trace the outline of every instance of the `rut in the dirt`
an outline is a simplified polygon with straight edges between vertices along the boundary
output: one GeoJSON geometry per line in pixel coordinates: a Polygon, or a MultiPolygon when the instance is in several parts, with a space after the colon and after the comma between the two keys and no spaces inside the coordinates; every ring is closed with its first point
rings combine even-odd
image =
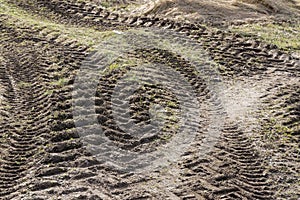
{"type": "MultiPolygon", "coordinates": [[[[170,167],[170,171],[178,171],[178,176],[174,176],[170,173],[153,173],[146,175],[127,173],[114,169],[91,156],[82,143],[72,115],[72,89],[77,70],[90,51],[87,47],[81,46],[75,42],[51,36],[51,31],[45,27],[34,28],[29,26],[14,27],[5,23],[7,16],[3,15],[1,19],[1,36],[3,40],[1,48],[0,85],[1,99],[0,118],[1,128],[0,197],[4,199],[119,199],[274,199],[276,186],[269,177],[264,160],[251,141],[243,131],[243,127],[227,119],[219,141],[213,151],[204,158],[197,158],[197,148],[201,143],[207,124],[201,124],[201,130],[188,151],[183,153],[182,159],[170,167]],[[37,34],[44,29],[45,35],[37,34]],[[170,185],[165,185],[165,179],[170,185]]],[[[126,29],[134,27],[154,27],[170,29],[186,34],[201,45],[220,66],[218,70],[225,78],[261,75],[281,71],[292,74],[299,70],[299,61],[269,45],[245,39],[241,36],[219,31],[214,31],[199,25],[175,23],[169,20],[124,17],[104,10],[92,4],[74,1],[44,1],[36,0],[32,6],[25,1],[9,1],[29,11],[33,11],[45,16],[49,13],[49,19],[63,23],[70,23],[74,25],[94,27],[99,30],[126,29]]],[[[96,111],[99,123],[106,127],[107,136],[122,148],[141,151],[150,146],[160,145],[168,141],[163,139],[176,133],[171,126],[177,122],[170,120],[169,128],[165,133],[148,138],[143,141],[133,139],[116,128],[111,114],[110,95],[117,81],[131,66],[120,71],[116,70],[100,81],[104,87],[99,89],[102,95],[96,96],[96,111]],[[161,139],[161,143],[151,144],[156,139],[161,139]]],[[[160,49],[145,49],[133,53],[127,58],[150,62],[164,63],[178,69],[189,78],[201,100],[210,99],[210,92],[206,87],[201,77],[196,77],[191,64],[171,52],[160,49]]],[[[146,91],[139,91],[131,100],[133,108],[132,116],[136,123],[147,122],[149,116],[136,111],[145,111],[148,99],[144,95],[146,91]]],[[[173,104],[168,104],[176,110],[176,101],[170,92],[157,93],[161,102],[173,99],[173,104]]],[[[158,86],[147,90],[150,96],[158,89],[163,89],[158,86]]],[[[298,163],[300,159],[295,157],[292,162],[298,163]]],[[[221,112],[217,109],[207,112],[221,112]]],[[[299,101],[296,97],[290,101],[299,101]]],[[[299,118],[290,123],[298,122],[299,118]]]]}

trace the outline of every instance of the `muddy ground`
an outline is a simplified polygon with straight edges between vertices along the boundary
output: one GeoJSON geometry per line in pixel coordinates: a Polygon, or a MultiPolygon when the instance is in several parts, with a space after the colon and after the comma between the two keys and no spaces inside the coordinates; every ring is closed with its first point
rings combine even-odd
{"type": "MultiPolygon", "coordinates": [[[[178,199],[300,199],[300,148],[299,144],[300,110],[299,5],[299,1],[235,1],[215,0],[208,3],[204,1],[128,1],[70,0],[0,0],[0,28],[1,39],[0,52],[0,199],[178,199]],[[185,105],[192,112],[189,118],[196,119],[186,126],[192,128],[186,136],[194,135],[185,149],[180,149],[181,141],[180,122],[185,119],[181,114],[180,100],[174,91],[162,84],[169,81],[181,82],[169,74],[151,67],[147,68],[150,80],[161,80],[154,84],[145,84],[127,97],[112,102],[113,95],[126,95],[131,86],[115,93],[117,86],[127,72],[148,64],[163,65],[185,79],[194,95],[195,103],[185,105]],[[131,47],[143,41],[142,45],[124,53],[107,65],[103,75],[95,79],[99,82],[94,89],[86,82],[77,82],[83,65],[94,67],[107,61],[104,57],[94,56],[93,52],[105,52],[115,37],[120,37],[129,31],[134,33],[129,39],[131,47]],[[128,161],[116,162],[118,154],[112,151],[111,145],[123,151],[146,155],[166,146],[174,152],[180,148],[178,159],[173,159],[171,151],[163,161],[168,160],[167,166],[139,173],[132,170],[124,170],[128,165],[144,164],[128,161]],[[143,137],[135,137],[133,128],[126,132],[120,128],[117,119],[151,128],[152,107],[153,103],[165,109],[165,126],[156,134],[145,128],[143,137]],[[144,41],[138,35],[142,33],[153,39],[144,41]],[[88,111],[90,98],[94,103],[93,112],[88,111]],[[126,115],[125,100],[129,101],[130,111],[126,115]],[[106,44],[105,48],[96,49],[98,44],[106,44]],[[208,134],[215,142],[206,142],[208,134]],[[155,40],[150,34],[159,35],[155,40]],[[200,73],[198,66],[204,67],[200,73]],[[146,33],[139,29],[147,28],[146,33]],[[77,106],[74,113],[74,101],[77,106]],[[120,115],[113,115],[116,110],[120,115]],[[96,119],[94,123],[88,119],[96,119]],[[154,40],[159,42],[150,44],[154,40]]],[[[113,51],[123,48],[123,43],[119,43],[113,51]]],[[[177,92],[185,88],[181,84],[177,92]]]]}
{"type": "Polygon", "coordinates": [[[275,1],[267,0],[214,0],[210,1],[198,0],[185,0],[181,1],[177,0],[142,0],[120,1],[90,0],[90,1],[107,8],[111,10],[115,10],[122,11],[128,15],[153,16],[164,18],[176,19],[176,20],[206,23],[210,23],[220,25],[227,25],[233,23],[245,23],[263,21],[272,20],[276,19],[276,21],[285,20],[292,20],[300,15],[299,9],[300,5],[300,1],[289,1],[279,0],[275,1]]]}

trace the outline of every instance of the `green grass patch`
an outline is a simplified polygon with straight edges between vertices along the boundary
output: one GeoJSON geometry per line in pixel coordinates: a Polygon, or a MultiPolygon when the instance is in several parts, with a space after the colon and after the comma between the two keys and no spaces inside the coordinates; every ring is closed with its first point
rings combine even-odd
{"type": "Polygon", "coordinates": [[[57,34],[61,37],[65,37],[72,40],[76,41],[80,44],[92,47],[103,41],[103,39],[111,36],[115,34],[115,33],[111,31],[107,31],[101,32],[96,30],[92,27],[90,28],[82,27],[78,27],[74,25],[59,24],[37,14],[33,14],[26,11],[12,4],[11,4],[4,0],[0,0],[0,13],[8,16],[7,20],[4,23],[9,27],[27,27],[30,29],[34,29],[39,30],[46,27],[45,32],[41,31],[40,30],[40,34],[49,35],[49,31],[52,34],[57,34]]]}
{"type": "Polygon", "coordinates": [[[296,23],[298,24],[284,24],[280,25],[272,24],[249,24],[238,26],[230,27],[231,31],[240,33],[241,34],[256,36],[265,41],[268,43],[273,44],[284,50],[291,52],[292,51],[299,53],[300,53],[300,23],[296,23]]]}
{"type": "Polygon", "coordinates": [[[111,64],[105,69],[103,70],[104,74],[108,74],[112,73],[112,72],[117,70],[121,70],[127,67],[134,67],[138,65],[138,61],[137,60],[129,59],[124,60],[118,59],[116,61],[111,64]]]}

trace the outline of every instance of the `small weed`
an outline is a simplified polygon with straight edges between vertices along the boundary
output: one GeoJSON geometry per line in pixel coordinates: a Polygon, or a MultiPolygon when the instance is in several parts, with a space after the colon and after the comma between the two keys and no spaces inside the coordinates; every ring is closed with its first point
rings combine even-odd
{"type": "Polygon", "coordinates": [[[105,2],[101,2],[101,6],[105,7],[106,8],[110,7],[111,5],[112,4],[106,1],[105,2]]]}
{"type": "Polygon", "coordinates": [[[62,78],[58,80],[50,83],[50,84],[55,86],[62,87],[66,85],[69,81],[69,80],[65,78],[62,78]]]}
{"type": "Polygon", "coordinates": [[[31,83],[20,81],[22,82],[20,82],[16,85],[20,88],[24,88],[32,86],[31,85],[31,83]]]}
{"type": "Polygon", "coordinates": [[[53,113],[53,117],[56,119],[58,119],[59,115],[59,111],[56,111],[53,113]]]}
{"type": "Polygon", "coordinates": [[[45,95],[52,95],[54,91],[52,90],[47,90],[45,93],[45,95]]]}
{"type": "Polygon", "coordinates": [[[1,107],[5,110],[9,110],[13,107],[9,105],[6,105],[1,107]]]}
{"type": "Polygon", "coordinates": [[[109,66],[109,70],[110,72],[120,68],[121,67],[120,64],[114,63],[109,66]]]}
{"type": "Polygon", "coordinates": [[[162,138],[161,139],[165,141],[169,141],[172,137],[172,135],[164,135],[160,137],[162,138]]]}
{"type": "Polygon", "coordinates": [[[168,101],[167,104],[167,106],[173,108],[177,108],[178,106],[175,102],[171,101],[168,101]]]}
{"type": "Polygon", "coordinates": [[[2,135],[3,140],[4,139],[8,139],[9,136],[8,133],[6,133],[2,135]]]}

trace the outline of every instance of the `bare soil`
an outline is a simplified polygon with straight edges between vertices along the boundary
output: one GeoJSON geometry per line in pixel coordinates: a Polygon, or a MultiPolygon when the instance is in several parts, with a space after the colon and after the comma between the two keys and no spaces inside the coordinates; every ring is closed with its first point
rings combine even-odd
{"type": "MultiPolygon", "coordinates": [[[[299,147],[300,115],[300,61],[293,51],[286,51],[275,45],[263,41],[255,37],[229,31],[223,26],[225,22],[235,23],[239,21],[246,23],[267,20],[274,22],[298,23],[299,1],[209,1],[166,1],[146,2],[126,1],[106,4],[102,1],[62,0],[0,0],[0,42],[0,199],[175,199],[300,199],[300,151],[299,147]],[[125,72],[136,67],[136,63],[161,63],[169,66],[186,77],[193,87],[202,108],[202,119],[193,142],[181,156],[168,167],[145,174],[125,172],[98,159],[85,145],[72,110],[74,82],[82,64],[98,43],[118,32],[139,28],[149,28],[173,31],[173,38],[188,37],[190,43],[203,48],[214,63],[213,67],[220,75],[222,84],[219,99],[215,97],[215,92],[206,84],[206,80],[195,72],[195,65],[183,57],[162,47],[138,49],[123,55],[112,66],[125,62],[127,66],[121,69],[110,67],[109,73],[100,79],[95,98],[95,109],[98,122],[103,127],[106,138],[121,148],[137,152],[159,147],[176,135],[176,121],[171,119],[164,133],[149,137],[145,140],[133,138],[119,129],[112,114],[111,96],[117,82],[125,72]],[[200,147],[203,143],[203,137],[209,132],[210,116],[224,116],[225,122],[219,127],[220,135],[212,150],[204,156],[199,156],[200,147]],[[206,107],[213,101],[213,107],[206,107]]],[[[172,93],[158,86],[148,86],[134,93],[130,99],[132,120],[137,124],[144,124],[150,119],[147,113],[149,101],[158,101],[175,114],[177,102],[172,93]]],[[[93,90],[83,83],[81,101],[93,90]]],[[[91,137],[89,143],[97,145],[98,140],[91,137]]],[[[96,60],[90,60],[88,65],[94,65],[96,60]]],[[[94,125],[82,123],[82,128],[94,125]]]]}
{"type": "Polygon", "coordinates": [[[215,25],[225,25],[233,23],[245,23],[263,21],[268,21],[276,19],[276,21],[283,20],[291,20],[300,16],[300,1],[289,1],[279,0],[275,1],[267,0],[214,0],[210,1],[196,0],[158,0],[130,1],[118,2],[108,1],[92,0],[92,1],[104,6],[106,2],[112,9],[123,10],[126,14],[134,15],[157,16],[157,17],[173,19],[184,21],[207,23],[215,25]]]}

